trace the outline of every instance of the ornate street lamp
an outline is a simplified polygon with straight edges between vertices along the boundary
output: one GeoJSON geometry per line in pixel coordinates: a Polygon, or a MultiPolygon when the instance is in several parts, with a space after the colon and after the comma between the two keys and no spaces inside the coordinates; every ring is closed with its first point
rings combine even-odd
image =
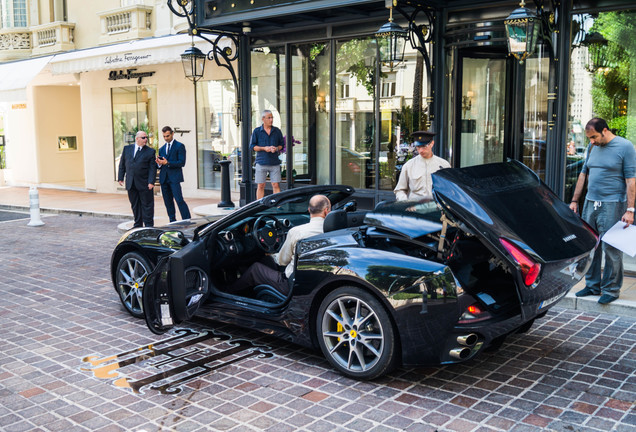
{"type": "Polygon", "coordinates": [[[195,83],[202,78],[204,74],[206,55],[193,44],[185,52],[181,54],[181,58],[185,76],[195,83]]]}
{"type": "Polygon", "coordinates": [[[383,63],[388,65],[392,70],[394,65],[403,61],[406,42],[408,39],[408,32],[397,24],[393,22],[393,4],[392,0],[385,0],[390,11],[390,16],[388,21],[375,33],[375,37],[379,45],[380,59],[383,63]]]}
{"type": "Polygon", "coordinates": [[[540,18],[533,12],[525,7],[525,1],[521,0],[518,8],[514,10],[510,16],[504,20],[508,42],[508,48],[510,53],[522,63],[528,57],[534,53],[537,40],[541,25],[540,18]]]}
{"type": "Polygon", "coordinates": [[[587,47],[588,51],[588,61],[589,63],[586,68],[588,71],[593,73],[599,70],[605,71],[606,69],[610,67],[609,62],[609,41],[603,37],[603,35],[597,32],[591,32],[586,35],[582,43],[583,46],[587,47]]]}

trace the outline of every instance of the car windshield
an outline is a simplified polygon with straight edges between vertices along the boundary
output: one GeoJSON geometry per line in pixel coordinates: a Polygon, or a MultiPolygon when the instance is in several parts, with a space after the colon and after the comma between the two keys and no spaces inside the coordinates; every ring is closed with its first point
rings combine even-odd
{"type": "Polygon", "coordinates": [[[442,228],[441,219],[441,212],[437,207],[435,202],[430,200],[424,201],[402,201],[394,202],[378,205],[374,211],[366,215],[365,220],[365,224],[387,230],[398,232],[413,238],[417,238],[438,231],[442,228]]]}
{"type": "Polygon", "coordinates": [[[435,201],[431,199],[427,200],[415,201],[398,201],[379,204],[374,211],[374,212],[387,214],[402,215],[413,217],[417,219],[424,219],[432,221],[439,222],[441,217],[441,213],[435,201]]]}
{"type": "MultiPolygon", "coordinates": [[[[307,195],[297,196],[281,202],[277,205],[258,213],[263,214],[273,215],[282,214],[286,214],[307,213],[309,204],[309,201],[313,195],[307,195]]],[[[334,190],[332,191],[322,191],[322,193],[330,199],[332,206],[349,196],[349,193],[345,193],[340,190],[334,190]]]]}

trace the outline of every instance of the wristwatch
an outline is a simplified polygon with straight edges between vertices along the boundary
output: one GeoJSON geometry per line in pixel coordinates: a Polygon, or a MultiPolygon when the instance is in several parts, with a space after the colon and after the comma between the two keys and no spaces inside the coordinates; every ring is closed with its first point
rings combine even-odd
{"type": "Polygon", "coordinates": [[[627,212],[631,212],[633,213],[635,212],[635,208],[634,207],[630,207],[626,209],[627,212]]]}

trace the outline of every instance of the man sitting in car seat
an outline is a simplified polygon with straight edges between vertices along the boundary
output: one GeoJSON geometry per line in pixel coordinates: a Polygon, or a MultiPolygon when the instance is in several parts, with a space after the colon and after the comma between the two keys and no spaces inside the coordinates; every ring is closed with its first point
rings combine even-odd
{"type": "Polygon", "coordinates": [[[285,296],[289,293],[289,284],[288,279],[294,271],[294,260],[295,248],[298,241],[322,233],[325,218],[331,209],[331,203],[325,195],[315,195],[310,199],[308,210],[311,218],[308,223],[291,228],[278,254],[278,264],[286,267],[284,273],[262,262],[255,262],[243,273],[239,279],[229,286],[227,291],[232,294],[241,294],[257,285],[265,284],[271,286],[285,296]]]}

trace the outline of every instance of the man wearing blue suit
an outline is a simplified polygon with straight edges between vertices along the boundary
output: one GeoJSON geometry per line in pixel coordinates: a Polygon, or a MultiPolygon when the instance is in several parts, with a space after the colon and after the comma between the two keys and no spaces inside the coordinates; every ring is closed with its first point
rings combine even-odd
{"type": "Polygon", "coordinates": [[[136,144],[128,145],[124,147],[120,160],[118,172],[118,183],[123,186],[125,176],[125,183],[134,216],[134,227],[152,227],[154,224],[154,198],[153,191],[157,170],[155,152],[153,148],[147,146],[148,136],[145,131],[138,131],[135,138],[136,144]]]}
{"type": "Polygon", "coordinates": [[[181,184],[184,180],[182,169],[186,162],[186,149],[184,145],[174,139],[174,132],[170,126],[166,126],[162,128],[163,136],[166,144],[159,149],[159,155],[156,161],[160,169],[160,181],[162,194],[169,218],[170,222],[176,221],[176,215],[174,201],[177,203],[182,219],[190,219],[191,217],[188,207],[182,196],[181,184]]]}

